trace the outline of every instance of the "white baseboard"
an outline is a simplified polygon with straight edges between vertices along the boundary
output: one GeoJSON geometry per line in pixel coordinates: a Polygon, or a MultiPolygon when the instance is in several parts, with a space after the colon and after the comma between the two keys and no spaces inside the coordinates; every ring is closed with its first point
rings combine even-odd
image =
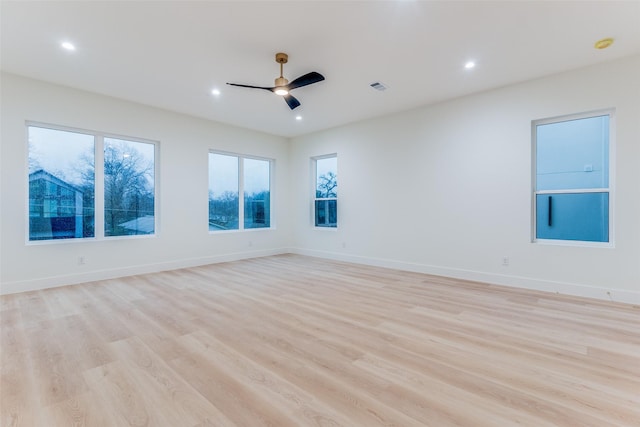
{"type": "Polygon", "coordinates": [[[537,279],[533,278],[460,269],[386,259],[373,258],[326,251],[322,251],[300,248],[290,248],[290,253],[366,265],[434,275],[499,285],[589,298],[640,305],[640,292],[613,288],[597,287],[588,285],[537,279]]]}
{"type": "Polygon", "coordinates": [[[582,297],[640,305],[640,292],[570,283],[544,280],[518,276],[483,272],[407,262],[395,260],[374,258],[340,253],[299,248],[280,248],[267,250],[242,252],[206,257],[192,258],[166,262],[95,271],[78,274],[63,275],[39,279],[1,283],[0,294],[9,294],[110,279],[134,275],[152,273],[211,264],[290,253],[359,264],[388,268],[493,284],[582,297]]]}
{"type": "Polygon", "coordinates": [[[82,283],[91,282],[141,274],[145,274],[218,263],[282,254],[290,252],[288,248],[242,252],[220,255],[179,260],[159,263],[147,264],[114,269],[100,270],[77,274],[63,275],[38,279],[1,283],[0,288],[0,295],[38,290],[82,283]]]}

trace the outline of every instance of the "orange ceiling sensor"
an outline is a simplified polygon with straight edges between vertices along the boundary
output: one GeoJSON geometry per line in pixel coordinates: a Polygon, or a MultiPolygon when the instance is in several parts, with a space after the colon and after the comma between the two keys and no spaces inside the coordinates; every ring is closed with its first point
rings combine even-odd
{"type": "Polygon", "coordinates": [[[603,49],[607,48],[613,44],[614,40],[613,38],[606,38],[599,40],[595,43],[594,47],[597,49],[603,49]]]}

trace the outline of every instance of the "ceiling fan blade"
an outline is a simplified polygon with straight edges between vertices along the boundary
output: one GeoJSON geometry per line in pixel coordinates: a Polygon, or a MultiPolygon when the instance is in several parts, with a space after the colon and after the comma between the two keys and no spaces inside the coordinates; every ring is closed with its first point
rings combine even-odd
{"type": "Polygon", "coordinates": [[[289,90],[305,86],[319,82],[325,80],[324,76],[316,72],[311,72],[297,78],[288,84],[287,86],[289,90]]]}
{"type": "Polygon", "coordinates": [[[299,101],[296,98],[289,94],[283,96],[284,99],[290,108],[292,110],[296,108],[301,105],[299,101]]]}
{"type": "Polygon", "coordinates": [[[248,85],[239,84],[231,83],[225,83],[228,85],[240,87],[251,88],[267,90],[274,92],[275,88],[271,87],[263,87],[248,85]]]}

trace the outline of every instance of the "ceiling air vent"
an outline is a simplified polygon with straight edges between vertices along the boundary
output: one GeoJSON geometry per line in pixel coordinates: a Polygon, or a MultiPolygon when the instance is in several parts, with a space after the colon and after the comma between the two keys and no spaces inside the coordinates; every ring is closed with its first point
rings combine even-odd
{"type": "Polygon", "coordinates": [[[379,82],[375,82],[370,84],[370,86],[374,89],[380,91],[385,91],[387,88],[383,83],[379,82]]]}

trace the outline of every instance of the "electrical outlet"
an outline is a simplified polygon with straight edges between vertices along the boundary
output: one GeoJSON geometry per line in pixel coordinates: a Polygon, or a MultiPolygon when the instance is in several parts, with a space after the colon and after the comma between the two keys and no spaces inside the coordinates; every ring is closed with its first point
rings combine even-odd
{"type": "Polygon", "coordinates": [[[510,257],[505,256],[503,257],[502,258],[502,265],[505,266],[509,266],[510,261],[509,258],[510,257]]]}
{"type": "Polygon", "coordinates": [[[346,248],[346,242],[342,242],[342,248],[346,248]]]}

